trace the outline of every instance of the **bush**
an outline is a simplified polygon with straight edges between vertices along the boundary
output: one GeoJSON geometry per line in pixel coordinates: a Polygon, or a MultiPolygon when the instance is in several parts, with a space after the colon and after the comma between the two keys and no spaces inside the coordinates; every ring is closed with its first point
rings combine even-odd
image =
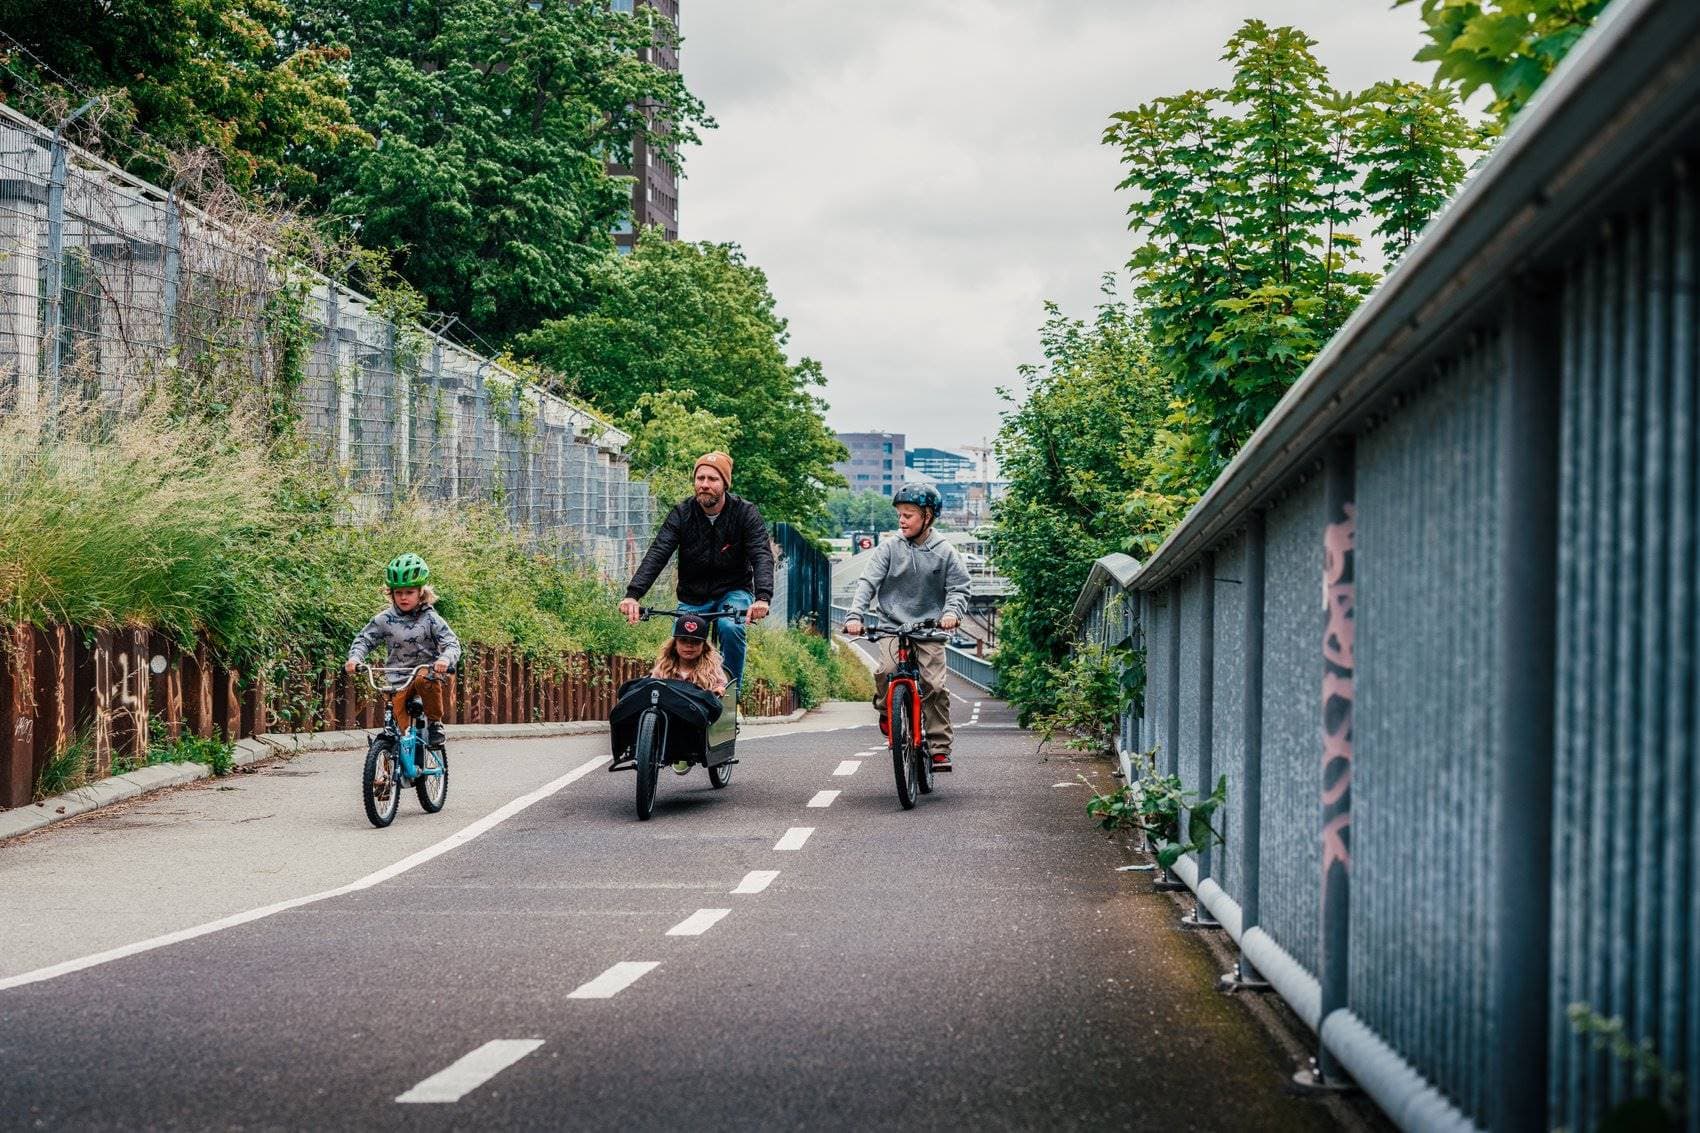
{"type": "Polygon", "coordinates": [[[745,677],[746,686],[762,678],[775,686],[796,686],[803,706],[812,708],[829,699],[867,700],[872,698],[872,680],[862,663],[849,654],[849,647],[806,630],[759,625],[751,627],[745,677]]]}

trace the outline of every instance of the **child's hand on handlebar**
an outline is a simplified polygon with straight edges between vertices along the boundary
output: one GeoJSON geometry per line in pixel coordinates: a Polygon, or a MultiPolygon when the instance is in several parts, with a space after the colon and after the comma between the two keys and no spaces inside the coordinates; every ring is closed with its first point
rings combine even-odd
{"type": "Polygon", "coordinates": [[[845,621],[843,629],[846,635],[852,637],[860,636],[863,632],[863,624],[860,619],[850,618],[845,621]]]}
{"type": "Polygon", "coordinates": [[[358,669],[358,662],[351,659],[346,661],[345,666],[345,671],[352,674],[358,669]]]}
{"type": "Polygon", "coordinates": [[[446,673],[448,668],[448,663],[445,659],[439,658],[433,662],[432,668],[434,672],[440,675],[446,673]]]}
{"type": "Polygon", "coordinates": [[[961,623],[955,614],[947,613],[940,618],[938,624],[939,628],[945,630],[954,630],[961,623]]]}

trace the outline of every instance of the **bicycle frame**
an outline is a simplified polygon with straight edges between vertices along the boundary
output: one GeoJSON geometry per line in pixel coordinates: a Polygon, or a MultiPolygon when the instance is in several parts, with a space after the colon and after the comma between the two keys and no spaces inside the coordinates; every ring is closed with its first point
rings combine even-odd
{"type": "MultiPolygon", "coordinates": [[[[910,700],[911,720],[918,722],[922,720],[921,675],[913,646],[916,640],[946,640],[948,635],[935,629],[928,621],[889,628],[870,626],[862,632],[866,640],[874,642],[887,637],[896,637],[897,665],[887,678],[885,711],[887,720],[893,719],[894,700],[903,685],[910,700]]],[[[894,741],[888,736],[888,749],[894,741]]]]}
{"type": "Polygon", "coordinates": [[[423,673],[428,681],[437,681],[443,679],[435,674],[429,665],[388,667],[361,664],[372,688],[385,694],[384,731],[396,737],[397,755],[403,778],[411,782],[421,776],[442,775],[442,767],[420,768],[417,753],[426,744],[422,722],[426,720],[422,712],[412,713],[409,727],[405,731],[399,730],[394,716],[393,695],[401,689],[392,689],[378,683],[375,673],[408,673],[410,678],[407,687],[423,673]]]}

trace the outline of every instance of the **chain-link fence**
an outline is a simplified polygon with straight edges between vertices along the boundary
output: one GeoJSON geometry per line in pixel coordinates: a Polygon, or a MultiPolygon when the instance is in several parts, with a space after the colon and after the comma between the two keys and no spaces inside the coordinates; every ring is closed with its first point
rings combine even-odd
{"type": "Polygon", "coordinates": [[[578,405],[528,386],[500,363],[415,326],[397,326],[366,296],[285,265],[268,249],[263,231],[244,231],[239,210],[217,218],[65,141],[40,124],[0,105],[0,403],[9,413],[91,402],[120,418],[162,382],[203,400],[260,395],[298,415],[305,438],[347,478],[360,514],[378,514],[408,499],[490,502],[545,548],[594,563],[611,577],[629,575],[650,536],[654,512],[646,483],[631,480],[621,450],[629,437],[578,405]]]}

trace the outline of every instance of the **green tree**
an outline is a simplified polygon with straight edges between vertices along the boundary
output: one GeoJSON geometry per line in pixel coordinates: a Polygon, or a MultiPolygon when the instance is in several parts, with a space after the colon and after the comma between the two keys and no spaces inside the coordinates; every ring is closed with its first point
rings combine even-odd
{"type": "Polygon", "coordinates": [[[706,452],[731,450],[738,430],[736,422],[695,406],[696,392],[689,390],[663,390],[642,394],[621,423],[633,438],[625,451],[634,472],[648,481],[658,504],[664,507],[689,497],[693,491],[693,465],[696,458],[706,452]]]}
{"type": "Polygon", "coordinates": [[[680,76],[640,57],[640,52],[674,35],[671,24],[648,7],[631,14],[614,12],[605,0],[299,0],[301,34],[348,50],[352,113],[378,143],[324,164],[319,203],[371,246],[397,251],[403,273],[436,309],[457,315],[466,326],[501,343],[545,320],[583,308],[598,264],[613,252],[609,231],[630,209],[630,180],[609,175],[605,162],[629,159],[634,138],[643,137],[666,154],[697,140],[697,129],[713,124],[680,76]]]}
{"type": "Polygon", "coordinates": [[[851,531],[881,531],[895,529],[896,514],[889,497],[877,491],[867,490],[856,492],[846,489],[833,489],[826,497],[824,506],[826,519],[822,527],[822,534],[836,537],[851,531]]]}
{"type": "Polygon", "coordinates": [[[824,423],[825,404],[814,391],[824,382],[818,363],[806,357],[793,362],[787,357],[788,325],[777,314],[765,274],[731,244],[669,242],[654,230],[644,233],[633,255],[600,261],[592,275],[593,307],[548,323],[519,340],[519,348],[556,372],[573,376],[573,392],[616,417],[633,412],[644,394],[662,390],[694,392],[696,406],[716,418],[733,422],[734,491],[758,503],[767,519],[811,527],[817,523],[829,488],[844,484],[832,465],[848,455],[824,423]]]}
{"type": "MultiPolygon", "coordinates": [[[[1485,85],[1496,96],[1489,110],[1502,128],[1526,104],[1546,77],[1606,7],[1610,0],[1420,0],[1422,18],[1430,42],[1414,58],[1437,63],[1436,82],[1455,88],[1463,99],[1485,85]]],[[[1395,7],[1419,0],[1394,0],[1395,7]]]]}
{"type": "Polygon", "coordinates": [[[1104,140],[1121,150],[1127,175],[1119,187],[1133,191],[1129,225],[1143,237],[1129,264],[1137,278],[1135,293],[1150,319],[1152,347],[1178,402],[1171,426],[1203,430],[1193,441],[1172,446],[1198,463],[1165,473],[1199,491],[1212,480],[1367,290],[1374,277],[1355,267],[1356,239],[1348,229],[1361,210],[1349,163],[1350,103],[1330,87],[1310,39],[1297,30],[1249,19],[1228,43],[1223,57],[1236,68],[1230,87],[1183,92],[1115,115],[1104,140]]]}
{"type": "Polygon", "coordinates": [[[1451,197],[1466,174],[1461,152],[1482,146],[1482,135],[1459,111],[1454,93],[1450,89],[1389,80],[1375,85],[1358,97],[1353,124],[1354,158],[1363,170],[1363,195],[1369,211],[1377,220],[1373,232],[1382,239],[1384,252],[1390,263],[1403,255],[1426,223],[1451,197]]]}
{"type": "Polygon", "coordinates": [[[1027,721],[1054,710],[1059,664],[1068,654],[1073,638],[1072,607],[1094,559],[1124,546],[1129,533],[1128,498],[1148,472],[1141,462],[1167,412],[1167,379],[1156,363],[1143,319],[1122,300],[1108,281],[1092,322],[1069,318],[1050,303],[1040,335],[1044,363],[1023,368],[1022,396],[1002,391],[1013,407],[1005,412],[997,443],[998,460],[1010,487],[996,511],[994,531],[998,568],[1014,584],[1015,592],[1003,608],[1002,643],[997,653],[1001,686],[1027,721]]]}
{"type": "Polygon", "coordinates": [[[0,0],[0,26],[22,49],[8,44],[0,70],[6,100],[23,112],[53,125],[92,92],[106,103],[84,126],[105,133],[109,144],[85,138],[135,175],[163,183],[171,181],[174,152],[205,148],[219,154],[227,181],[239,189],[305,193],[313,186],[313,167],[349,154],[369,139],[354,121],[347,100],[346,49],[294,33],[288,0],[0,0]]]}

